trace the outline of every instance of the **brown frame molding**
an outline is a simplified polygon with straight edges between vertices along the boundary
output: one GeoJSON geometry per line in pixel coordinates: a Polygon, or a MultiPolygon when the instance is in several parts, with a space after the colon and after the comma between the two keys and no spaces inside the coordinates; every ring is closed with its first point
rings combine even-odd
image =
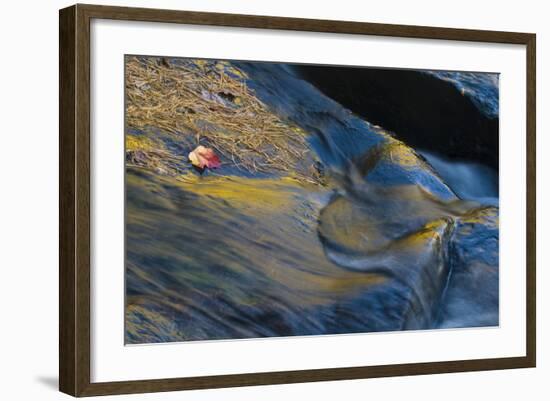
{"type": "Polygon", "coordinates": [[[244,15],[87,5],[78,4],[61,10],[59,15],[60,99],[59,107],[60,135],[59,253],[60,257],[59,318],[59,387],[62,392],[75,396],[85,396],[166,391],[350,379],[533,367],[536,365],[536,269],[535,265],[536,237],[536,34],[351,22],[244,15]],[[526,356],[520,357],[340,368],[165,379],[90,383],[90,94],[90,22],[91,18],[221,26],[400,37],[519,44],[527,47],[527,248],[526,273],[527,293],[526,356]]]}

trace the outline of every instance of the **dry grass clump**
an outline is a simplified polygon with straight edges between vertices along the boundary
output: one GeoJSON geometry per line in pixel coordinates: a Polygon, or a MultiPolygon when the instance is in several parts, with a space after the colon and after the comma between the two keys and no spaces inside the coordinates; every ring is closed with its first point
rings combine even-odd
{"type": "MultiPolygon", "coordinates": [[[[305,132],[281,120],[262,103],[246,85],[244,73],[227,62],[200,60],[168,59],[160,57],[131,57],[126,60],[126,95],[127,99],[126,118],[127,128],[140,130],[159,129],[171,135],[177,143],[201,145],[213,148],[222,157],[222,166],[229,163],[248,172],[281,173],[289,174],[306,181],[319,182],[318,172],[313,168],[313,155],[308,149],[305,132]]],[[[186,158],[187,154],[179,156],[186,158]]]]}
{"type": "Polygon", "coordinates": [[[150,169],[160,174],[169,175],[177,175],[183,172],[181,159],[176,156],[171,152],[165,149],[161,141],[155,141],[144,135],[139,136],[127,133],[125,137],[126,162],[131,165],[150,169]]]}

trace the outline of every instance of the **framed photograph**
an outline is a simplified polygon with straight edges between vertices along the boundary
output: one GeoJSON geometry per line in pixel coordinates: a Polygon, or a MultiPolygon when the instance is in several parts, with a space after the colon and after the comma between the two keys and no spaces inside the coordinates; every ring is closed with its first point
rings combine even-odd
{"type": "Polygon", "coordinates": [[[76,5],[60,11],[60,390],[74,396],[86,396],[532,367],[536,366],[535,266],[535,34],[85,5],[76,5]]]}

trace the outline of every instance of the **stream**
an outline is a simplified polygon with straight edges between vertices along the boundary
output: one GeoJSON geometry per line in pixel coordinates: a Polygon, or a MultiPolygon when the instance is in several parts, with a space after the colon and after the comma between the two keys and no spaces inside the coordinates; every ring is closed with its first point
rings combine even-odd
{"type": "MultiPolygon", "coordinates": [[[[498,270],[498,172],[494,167],[498,156],[498,132],[496,142],[478,142],[470,160],[466,159],[465,144],[450,144],[447,152],[442,138],[409,144],[407,138],[371,121],[388,119],[388,115],[367,119],[344,98],[337,101],[327,95],[321,77],[309,78],[304,68],[272,63],[233,62],[246,76],[246,83],[274,114],[308,132],[308,145],[317,158],[324,185],[305,183],[276,173],[253,176],[231,169],[172,177],[134,166],[126,166],[126,344],[180,341],[209,340],[491,326],[499,325],[498,270]],[[497,155],[483,163],[491,147],[497,155]]],[[[432,89],[444,84],[467,114],[478,110],[475,130],[489,129],[487,136],[494,136],[494,104],[493,93],[476,80],[476,84],[485,90],[467,98],[456,85],[436,75],[417,72],[419,82],[429,81],[432,89]]],[[[394,126],[410,126],[404,113],[394,126]]],[[[408,72],[401,82],[398,76],[392,85],[402,85],[412,72],[408,72]]],[[[434,89],[422,96],[435,98],[441,93],[434,89]]],[[[438,127],[428,126],[431,136],[438,127]]]]}

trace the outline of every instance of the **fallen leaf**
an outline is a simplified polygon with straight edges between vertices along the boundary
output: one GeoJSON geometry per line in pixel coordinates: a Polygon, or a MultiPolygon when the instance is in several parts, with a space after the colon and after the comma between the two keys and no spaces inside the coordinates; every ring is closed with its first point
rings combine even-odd
{"type": "Polygon", "coordinates": [[[203,169],[208,167],[212,169],[220,167],[221,163],[219,158],[214,152],[211,148],[207,148],[201,145],[199,145],[196,149],[189,153],[189,159],[193,165],[199,168],[203,169]]]}

